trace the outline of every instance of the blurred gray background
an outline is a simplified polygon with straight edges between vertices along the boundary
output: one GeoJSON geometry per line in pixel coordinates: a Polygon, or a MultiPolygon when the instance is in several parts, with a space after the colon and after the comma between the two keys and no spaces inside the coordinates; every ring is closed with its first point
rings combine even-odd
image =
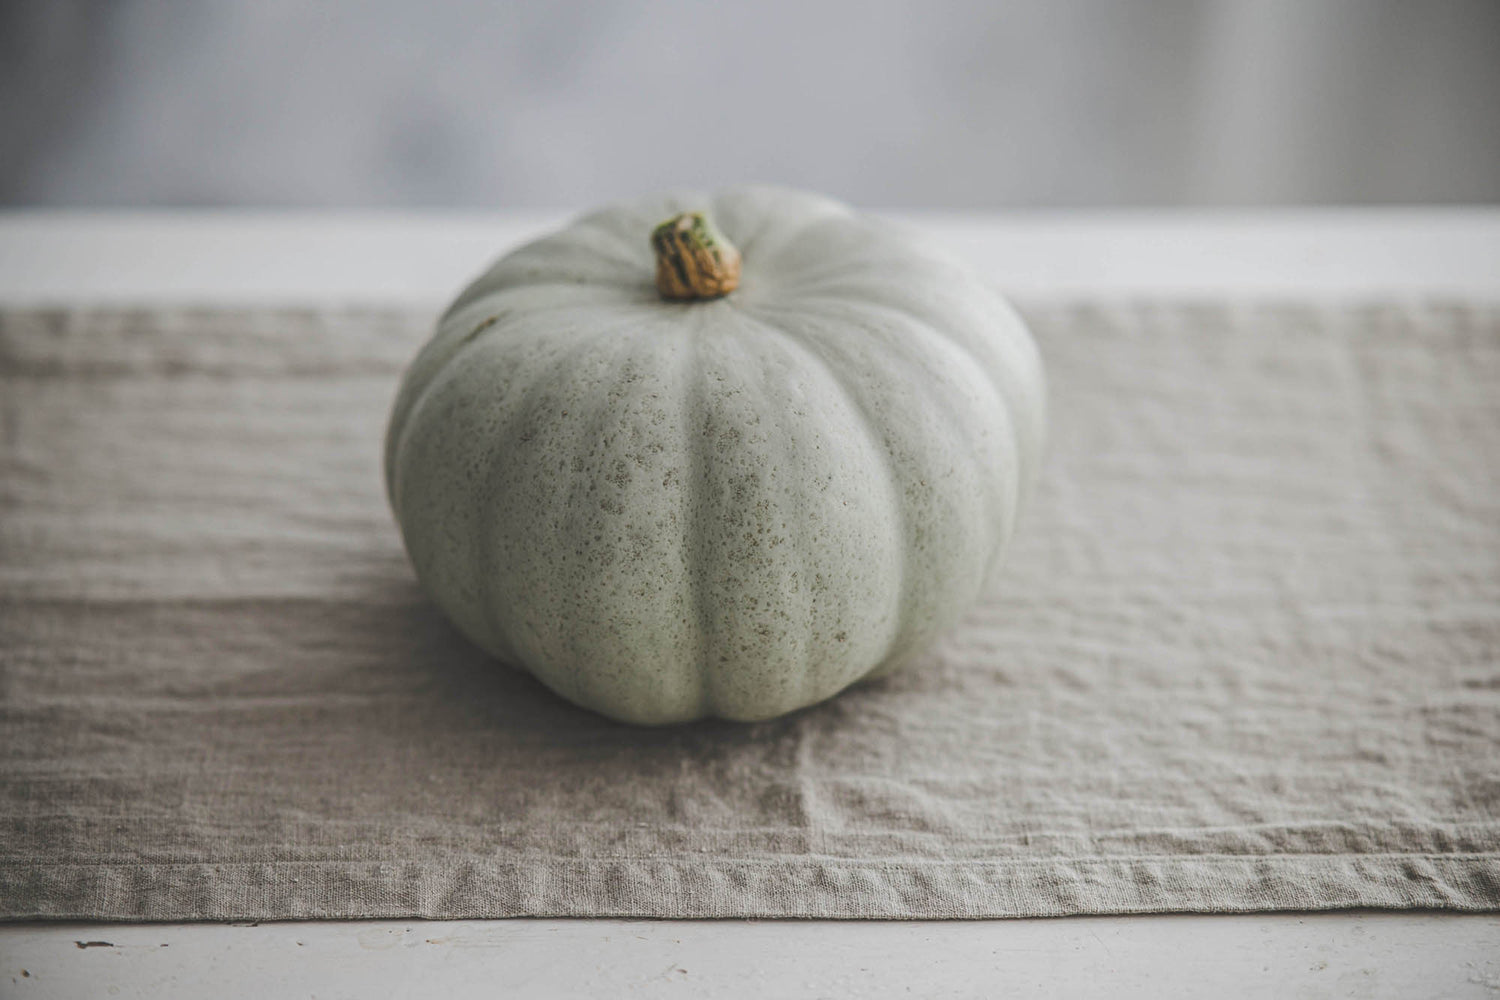
{"type": "Polygon", "coordinates": [[[825,191],[868,206],[950,208],[1029,206],[1500,201],[1500,3],[1493,0],[1041,0],[1013,3],[775,2],[281,2],[277,0],[85,3],[0,1],[0,204],[12,206],[576,206],[671,186],[766,180],[825,191]]]}

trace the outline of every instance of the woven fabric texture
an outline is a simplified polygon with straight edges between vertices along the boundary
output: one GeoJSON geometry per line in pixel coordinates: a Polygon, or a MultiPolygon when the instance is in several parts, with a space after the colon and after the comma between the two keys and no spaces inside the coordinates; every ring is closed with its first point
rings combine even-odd
{"type": "Polygon", "coordinates": [[[1455,302],[1388,304],[1025,302],[1049,368],[1054,426],[1045,471],[997,591],[913,668],[777,722],[635,730],[575,708],[469,646],[422,596],[381,492],[380,442],[396,379],[433,322],[431,312],[358,310],[25,310],[0,315],[0,917],[146,920],[514,916],[933,918],[1360,907],[1500,909],[1500,306],[1455,302]]]}

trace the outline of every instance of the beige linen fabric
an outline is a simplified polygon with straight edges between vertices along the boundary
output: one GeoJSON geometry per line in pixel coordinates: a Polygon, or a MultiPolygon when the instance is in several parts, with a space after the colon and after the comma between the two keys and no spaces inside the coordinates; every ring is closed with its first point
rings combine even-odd
{"type": "Polygon", "coordinates": [[[1026,309],[1049,365],[1056,419],[1048,464],[998,592],[912,670],[774,723],[633,730],[572,707],[469,647],[422,597],[380,490],[380,435],[399,372],[426,333],[433,314],[360,311],[10,311],[0,324],[0,916],[153,920],[574,915],[924,918],[1356,907],[1500,908],[1500,306],[1453,303],[1354,306],[1031,303],[1026,309]]]}

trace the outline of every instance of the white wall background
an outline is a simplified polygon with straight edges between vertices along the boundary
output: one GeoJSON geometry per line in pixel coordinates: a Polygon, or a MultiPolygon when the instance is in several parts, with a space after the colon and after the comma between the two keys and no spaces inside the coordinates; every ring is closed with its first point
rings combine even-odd
{"type": "Polygon", "coordinates": [[[668,186],[768,180],[826,191],[863,204],[898,207],[1500,201],[1500,3],[1493,0],[1031,0],[1027,2],[631,2],[293,2],[286,0],[79,3],[3,0],[0,24],[0,205],[575,206],[668,186]]]}

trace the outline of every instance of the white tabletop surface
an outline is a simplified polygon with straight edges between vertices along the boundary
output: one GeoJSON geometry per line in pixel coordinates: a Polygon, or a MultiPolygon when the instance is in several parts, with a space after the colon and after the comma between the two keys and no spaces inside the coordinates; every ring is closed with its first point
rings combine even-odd
{"type": "MultiPolygon", "coordinates": [[[[1500,916],[1352,911],[1326,914],[1183,915],[951,922],[517,920],[444,922],[335,922],[234,925],[0,924],[0,995],[20,997],[530,997],[617,996],[662,997],[1046,996],[1491,997],[1500,995],[1500,916]]],[[[1087,294],[1111,297],[1477,298],[1500,302],[1500,208],[1180,213],[1031,213],[983,216],[901,215],[971,259],[1001,288],[1019,296],[1087,294]]],[[[360,303],[438,305],[498,252],[559,222],[565,214],[426,215],[218,213],[0,213],[0,305],[85,303],[360,303]]]]}
{"type": "MultiPolygon", "coordinates": [[[[1500,208],[1450,209],[1317,210],[1261,212],[935,214],[890,213],[924,229],[979,266],[1004,290],[1019,295],[1311,295],[1341,298],[1365,295],[1500,295],[1500,208]]],[[[441,215],[268,213],[0,213],[0,302],[110,301],[361,302],[441,303],[502,250],[565,221],[567,213],[441,215]]]]}

